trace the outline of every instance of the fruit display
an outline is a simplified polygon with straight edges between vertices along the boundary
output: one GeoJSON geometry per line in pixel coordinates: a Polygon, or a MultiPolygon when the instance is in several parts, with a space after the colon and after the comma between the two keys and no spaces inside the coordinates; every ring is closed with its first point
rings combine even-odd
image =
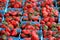
{"type": "Polygon", "coordinates": [[[60,0],[0,0],[0,40],[60,40],[60,0]]]}
{"type": "Polygon", "coordinates": [[[55,7],[54,9],[53,0],[50,0],[48,3],[48,0],[44,1],[43,0],[43,3],[41,3],[42,8],[41,11],[42,15],[42,19],[40,23],[42,24],[42,27],[44,40],[60,40],[60,36],[59,38],[60,33],[60,29],[59,28],[60,24],[58,24],[58,17],[59,13],[57,9],[55,7]],[[50,3],[49,4],[49,2],[50,2],[50,3]],[[42,4],[43,4],[43,5],[42,6],[42,4]],[[53,5],[53,6],[52,7],[52,5],[53,5]]]}
{"type": "Polygon", "coordinates": [[[2,30],[0,34],[1,34],[1,37],[2,35],[4,40],[7,40],[5,39],[4,39],[4,35],[5,37],[9,36],[7,37],[11,36],[15,37],[19,36],[20,32],[17,32],[17,29],[20,29],[20,23],[21,13],[18,11],[9,11],[5,13],[4,16],[5,20],[2,21],[1,29],[2,28],[4,28],[4,30],[2,30]],[[12,15],[12,13],[13,13],[13,14],[12,15]]]}
{"type": "Polygon", "coordinates": [[[21,28],[22,30],[20,36],[21,34],[21,38],[24,38],[26,40],[39,40],[40,38],[39,37],[40,33],[39,35],[38,30],[40,30],[40,24],[39,23],[37,24],[32,24],[29,22],[25,23],[27,24],[22,24],[21,28]]]}
{"type": "Polygon", "coordinates": [[[6,6],[7,0],[0,0],[0,10],[3,10],[6,6]]]}
{"type": "Polygon", "coordinates": [[[19,0],[20,1],[14,0],[10,0],[9,4],[9,8],[22,8],[22,2],[19,0]]]}
{"type": "Polygon", "coordinates": [[[23,8],[24,11],[23,16],[26,16],[21,19],[24,21],[34,21],[35,23],[35,21],[39,22],[40,14],[40,9],[38,3],[38,1],[37,0],[33,1],[35,0],[26,0],[26,1],[23,8]]]}

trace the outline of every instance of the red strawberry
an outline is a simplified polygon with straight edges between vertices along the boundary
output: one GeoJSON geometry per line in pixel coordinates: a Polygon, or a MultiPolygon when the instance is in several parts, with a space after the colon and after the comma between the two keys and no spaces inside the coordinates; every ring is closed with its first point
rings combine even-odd
{"type": "Polygon", "coordinates": [[[47,33],[47,30],[43,30],[43,33],[45,37],[47,33]]]}
{"type": "Polygon", "coordinates": [[[5,32],[6,31],[10,32],[10,31],[9,27],[6,26],[5,32]]]}
{"type": "Polygon", "coordinates": [[[3,16],[5,17],[9,16],[9,13],[7,13],[3,16]]]}
{"type": "Polygon", "coordinates": [[[7,36],[10,36],[10,34],[7,30],[6,32],[7,36]]]}
{"type": "Polygon", "coordinates": [[[46,7],[48,10],[50,8],[47,4],[46,7]]]}
{"type": "Polygon", "coordinates": [[[23,30],[22,32],[25,34],[30,34],[30,31],[28,30],[23,30]]]}
{"type": "Polygon", "coordinates": [[[54,22],[55,21],[54,17],[52,17],[48,20],[51,22],[54,22]]]}
{"type": "Polygon", "coordinates": [[[4,28],[7,26],[3,24],[2,23],[1,27],[4,28]]]}
{"type": "Polygon", "coordinates": [[[12,23],[15,27],[17,25],[17,21],[13,20],[11,20],[11,25],[12,23]]]}
{"type": "Polygon", "coordinates": [[[58,16],[58,12],[57,9],[54,13],[55,16],[58,16]]]}
{"type": "Polygon", "coordinates": [[[4,0],[1,2],[5,2],[4,3],[8,0],[4,0]]]}
{"type": "Polygon", "coordinates": [[[48,16],[48,12],[44,11],[43,12],[43,17],[47,17],[48,16]]]}
{"type": "Polygon", "coordinates": [[[51,27],[51,22],[47,22],[47,26],[51,27]]]}
{"type": "Polygon", "coordinates": [[[60,30],[60,26],[58,26],[57,29],[60,30]]]}
{"type": "Polygon", "coordinates": [[[10,22],[12,18],[6,17],[6,21],[9,22],[10,22]]]}
{"type": "Polygon", "coordinates": [[[20,22],[20,17],[16,17],[15,20],[19,22],[20,22]]]}
{"type": "Polygon", "coordinates": [[[14,8],[19,8],[20,7],[19,4],[14,4],[14,8]]]}
{"type": "Polygon", "coordinates": [[[27,8],[32,8],[32,6],[33,5],[29,4],[28,3],[27,8]]]}
{"type": "Polygon", "coordinates": [[[28,14],[26,13],[24,13],[23,16],[28,16],[28,14]]]}
{"type": "Polygon", "coordinates": [[[17,34],[16,29],[13,29],[11,33],[12,36],[16,36],[17,34]]]}
{"type": "Polygon", "coordinates": [[[5,32],[5,30],[2,30],[1,33],[4,34],[5,32]]]}
{"type": "Polygon", "coordinates": [[[25,34],[23,33],[21,33],[21,37],[25,37],[25,34]]]}
{"type": "Polygon", "coordinates": [[[49,21],[49,17],[47,17],[43,19],[46,23],[47,22],[49,21]]]}
{"type": "Polygon", "coordinates": [[[25,7],[22,9],[26,10],[29,8],[25,7]]]}
{"type": "Polygon", "coordinates": [[[2,18],[0,16],[0,22],[2,22],[2,18]]]}
{"type": "Polygon", "coordinates": [[[17,12],[12,11],[12,13],[9,13],[13,16],[17,15],[17,12]]]}
{"type": "Polygon", "coordinates": [[[41,24],[45,24],[45,21],[41,20],[40,24],[41,22],[41,24]]]}
{"type": "Polygon", "coordinates": [[[48,32],[49,35],[52,35],[53,33],[50,29],[48,32]]]}
{"type": "Polygon", "coordinates": [[[40,24],[36,24],[36,26],[40,27],[40,24]]]}
{"type": "Polygon", "coordinates": [[[34,32],[32,32],[32,35],[31,40],[39,40],[39,39],[38,35],[34,32]]]}
{"type": "Polygon", "coordinates": [[[15,2],[17,0],[10,0],[10,2],[15,2]]]}

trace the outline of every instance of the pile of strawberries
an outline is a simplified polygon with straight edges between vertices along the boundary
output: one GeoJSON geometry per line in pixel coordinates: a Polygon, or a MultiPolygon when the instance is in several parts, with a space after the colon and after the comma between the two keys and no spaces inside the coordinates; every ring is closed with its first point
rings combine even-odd
{"type": "MultiPolygon", "coordinates": [[[[60,40],[60,24],[58,22],[58,17],[59,13],[57,9],[56,7],[55,9],[54,0],[26,0],[23,6],[22,1],[23,0],[17,0],[19,1],[15,0],[10,0],[9,3],[8,8],[13,8],[17,9],[22,8],[23,14],[21,11],[17,10],[8,10],[3,16],[1,12],[0,14],[0,23],[2,23],[0,26],[0,28],[3,28],[5,30],[1,30],[0,33],[0,38],[1,36],[0,40],[15,40],[10,37],[20,37],[21,39],[28,40],[41,40],[40,36],[41,38],[41,33],[38,31],[42,30],[43,37],[43,40],[60,40]],[[20,31],[21,29],[21,32],[16,31],[19,30],[20,31]],[[1,19],[4,17],[4,20],[1,19]],[[39,3],[40,1],[40,5],[39,3]],[[42,29],[41,28],[42,25],[42,29]]],[[[1,3],[4,3],[0,5],[1,7],[5,7],[6,0],[2,0],[4,1],[0,0],[1,3]]],[[[59,5],[59,2],[58,3],[59,5]]]]}
{"type": "Polygon", "coordinates": [[[58,13],[59,13],[57,9],[53,8],[54,7],[53,2],[53,0],[44,0],[41,5],[42,9],[41,10],[42,15],[42,19],[40,23],[42,24],[43,34],[44,40],[48,39],[49,40],[60,40],[60,24],[58,24],[58,13]],[[53,6],[52,7],[52,5],[53,5],[53,6]]]}
{"type": "Polygon", "coordinates": [[[7,0],[0,0],[0,10],[3,10],[5,8],[7,0]]]}
{"type": "Polygon", "coordinates": [[[26,40],[39,40],[39,36],[38,33],[39,35],[38,30],[40,30],[40,24],[35,24],[25,23],[27,24],[22,24],[22,28],[21,26],[22,31],[20,35],[21,35],[21,38],[24,38],[26,40]]]}
{"type": "Polygon", "coordinates": [[[21,27],[22,31],[20,35],[22,36],[20,37],[25,39],[23,40],[40,40],[38,32],[40,29],[40,24],[39,23],[37,24],[38,23],[34,24],[29,24],[32,22],[39,22],[40,20],[39,21],[40,15],[40,9],[37,2],[39,1],[36,0],[26,0],[25,5],[24,3],[23,10],[24,12],[22,18],[23,23],[25,21],[29,21],[25,24],[21,24],[23,25],[21,27]]]}
{"type": "Polygon", "coordinates": [[[19,1],[15,0],[10,0],[9,4],[9,8],[22,8],[22,2],[20,2],[20,0],[19,1]]]}
{"type": "Polygon", "coordinates": [[[26,16],[21,19],[24,21],[35,21],[33,22],[37,21],[38,22],[39,21],[40,13],[40,9],[37,2],[39,1],[36,0],[27,0],[24,5],[23,9],[24,11],[23,16],[26,16]]]}
{"type": "Polygon", "coordinates": [[[20,24],[21,12],[17,11],[8,11],[8,12],[4,14],[4,16],[5,20],[2,21],[2,25],[0,25],[1,28],[4,28],[4,30],[0,31],[0,36],[2,36],[3,40],[6,40],[5,36],[6,37],[13,36],[14,37],[18,37],[20,33],[16,31],[18,30],[16,29],[20,29],[20,24]],[[4,35],[4,36],[3,37],[3,35],[4,35]]]}

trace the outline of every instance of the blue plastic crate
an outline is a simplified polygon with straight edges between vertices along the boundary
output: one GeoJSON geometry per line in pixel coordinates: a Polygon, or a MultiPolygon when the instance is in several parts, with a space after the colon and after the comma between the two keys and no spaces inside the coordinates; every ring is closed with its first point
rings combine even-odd
{"type": "MultiPolygon", "coordinates": [[[[57,0],[54,0],[55,4],[54,8],[58,10],[59,11],[58,8],[59,10],[59,7],[57,5],[57,0]]],[[[58,21],[59,24],[60,22],[60,12],[59,12],[58,21]]],[[[42,40],[44,40],[43,33],[42,31],[42,40]]],[[[47,37],[45,40],[49,40],[47,37]]]]}
{"type": "MultiPolygon", "coordinates": [[[[41,37],[42,33],[41,26],[39,31],[38,29],[39,37],[41,40],[42,40],[42,35],[41,37]]],[[[34,24],[39,24],[39,22],[29,22],[32,26],[34,24]]],[[[28,23],[28,22],[29,21],[24,21],[26,22],[21,22],[22,25],[28,23]]],[[[20,37],[21,40],[25,40],[23,39],[20,37]]]]}

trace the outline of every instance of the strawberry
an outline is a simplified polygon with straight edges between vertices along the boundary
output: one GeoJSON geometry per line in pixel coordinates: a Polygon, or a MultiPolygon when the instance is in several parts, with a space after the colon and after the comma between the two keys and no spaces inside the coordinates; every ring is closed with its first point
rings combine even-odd
{"type": "Polygon", "coordinates": [[[14,12],[10,13],[12,16],[18,15],[17,14],[17,12],[12,11],[14,12]]]}
{"type": "Polygon", "coordinates": [[[24,13],[23,16],[28,16],[28,14],[26,13],[24,13]]]}
{"type": "Polygon", "coordinates": [[[29,4],[28,3],[27,8],[32,8],[32,6],[33,5],[29,4]]]}
{"type": "Polygon", "coordinates": [[[6,22],[10,22],[12,18],[6,17],[6,22]]]}
{"type": "Polygon", "coordinates": [[[52,35],[53,33],[50,29],[48,32],[49,35],[52,35]]]}
{"type": "Polygon", "coordinates": [[[25,34],[30,34],[30,31],[28,30],[23,30],[22,32],[25,34]]]}
{"type": "Polygon", "coordinates": [[[7,13],[3,16],[5,17],[9,16],[9,13],[7,13]]]}
{"type": "Polygon", "coordinates": [[[4,3],[8,0],[4,0],[1,2],[5,2],[4,3]]]}
{"type": "Polygon", "coordinates": [[[16,29],[13,29],[11,33],[12,36],[16,36],[17,34],[16,29]]]}
{"type": "Polygon", "coordinates": [[[56,21],[55,20],[55,18],[54,17],[50,17],[49,21],[52,22],[56,21]]]}
{"type": "Polygon", "coordinates": [[[41,22],[41,24],[45,24],[45,21],[41,20],[40,24],[41,22]]]}
{"type": "Polygon", "coordinates": [[[10,23],[9,22],[8,27],[13,29],[15,27],[10,23]]]}
{"type": "Polygon", "coordinates": [[[11,32],[10,31],[10,30],[6,25],[5,31],[11,32]]]}
{"type": "Polygon", "coordinates": [[[15,26],[17,25],[17,21],[13,20],[11,20],[11,24],[15,26]]]}
{"type": "Polygon", "coordinates": [[[4,34],[5,32],[5,30],[2,30],[1,33],[4,34]]]}
{"type": "Polygon", "coordinates": [[[46,23],[47,22],[49,21],[49,17],[47,17],[43,19],[46,23]]]}
{"type": "Polygon", "coordinates": [[[10,34],[7,30],[6,32],[6,35],[9,36],[10,36],[10,34]]]}
{"type": "Polygon", "coordinates": [[[32,35],[31,40],[39,40],[39,39],[38,35],[34,32],[32,32],[32,35]]]}
{"type": "Polygon", "coordinates": [[[10,0],[10,2],[15,2],[17,0],[10,0]]]}
{"type": "Polygon", "coordinates": [[[60,30],[60,26],[58,26],[57,29],[60,30]]]}
{"type": "Polygon", "coordinates": [[[2,22],[2,18],[0,16],[0,22],[2,22]]]}
{"type": "Polygon", "coordinates": [[[19,22],[20,22],[20,17],[16,17],[15,20],[19,22]]]}
{"type": "Polygon", "coordinates": [[[51,22],[47,22],[47,26],[51,27],[51,22]]]}
{"type": "Polygon", "coordinates": [[[21,37],[25,37],[25,34],[23,33],[21,33],[21,37]]]}

